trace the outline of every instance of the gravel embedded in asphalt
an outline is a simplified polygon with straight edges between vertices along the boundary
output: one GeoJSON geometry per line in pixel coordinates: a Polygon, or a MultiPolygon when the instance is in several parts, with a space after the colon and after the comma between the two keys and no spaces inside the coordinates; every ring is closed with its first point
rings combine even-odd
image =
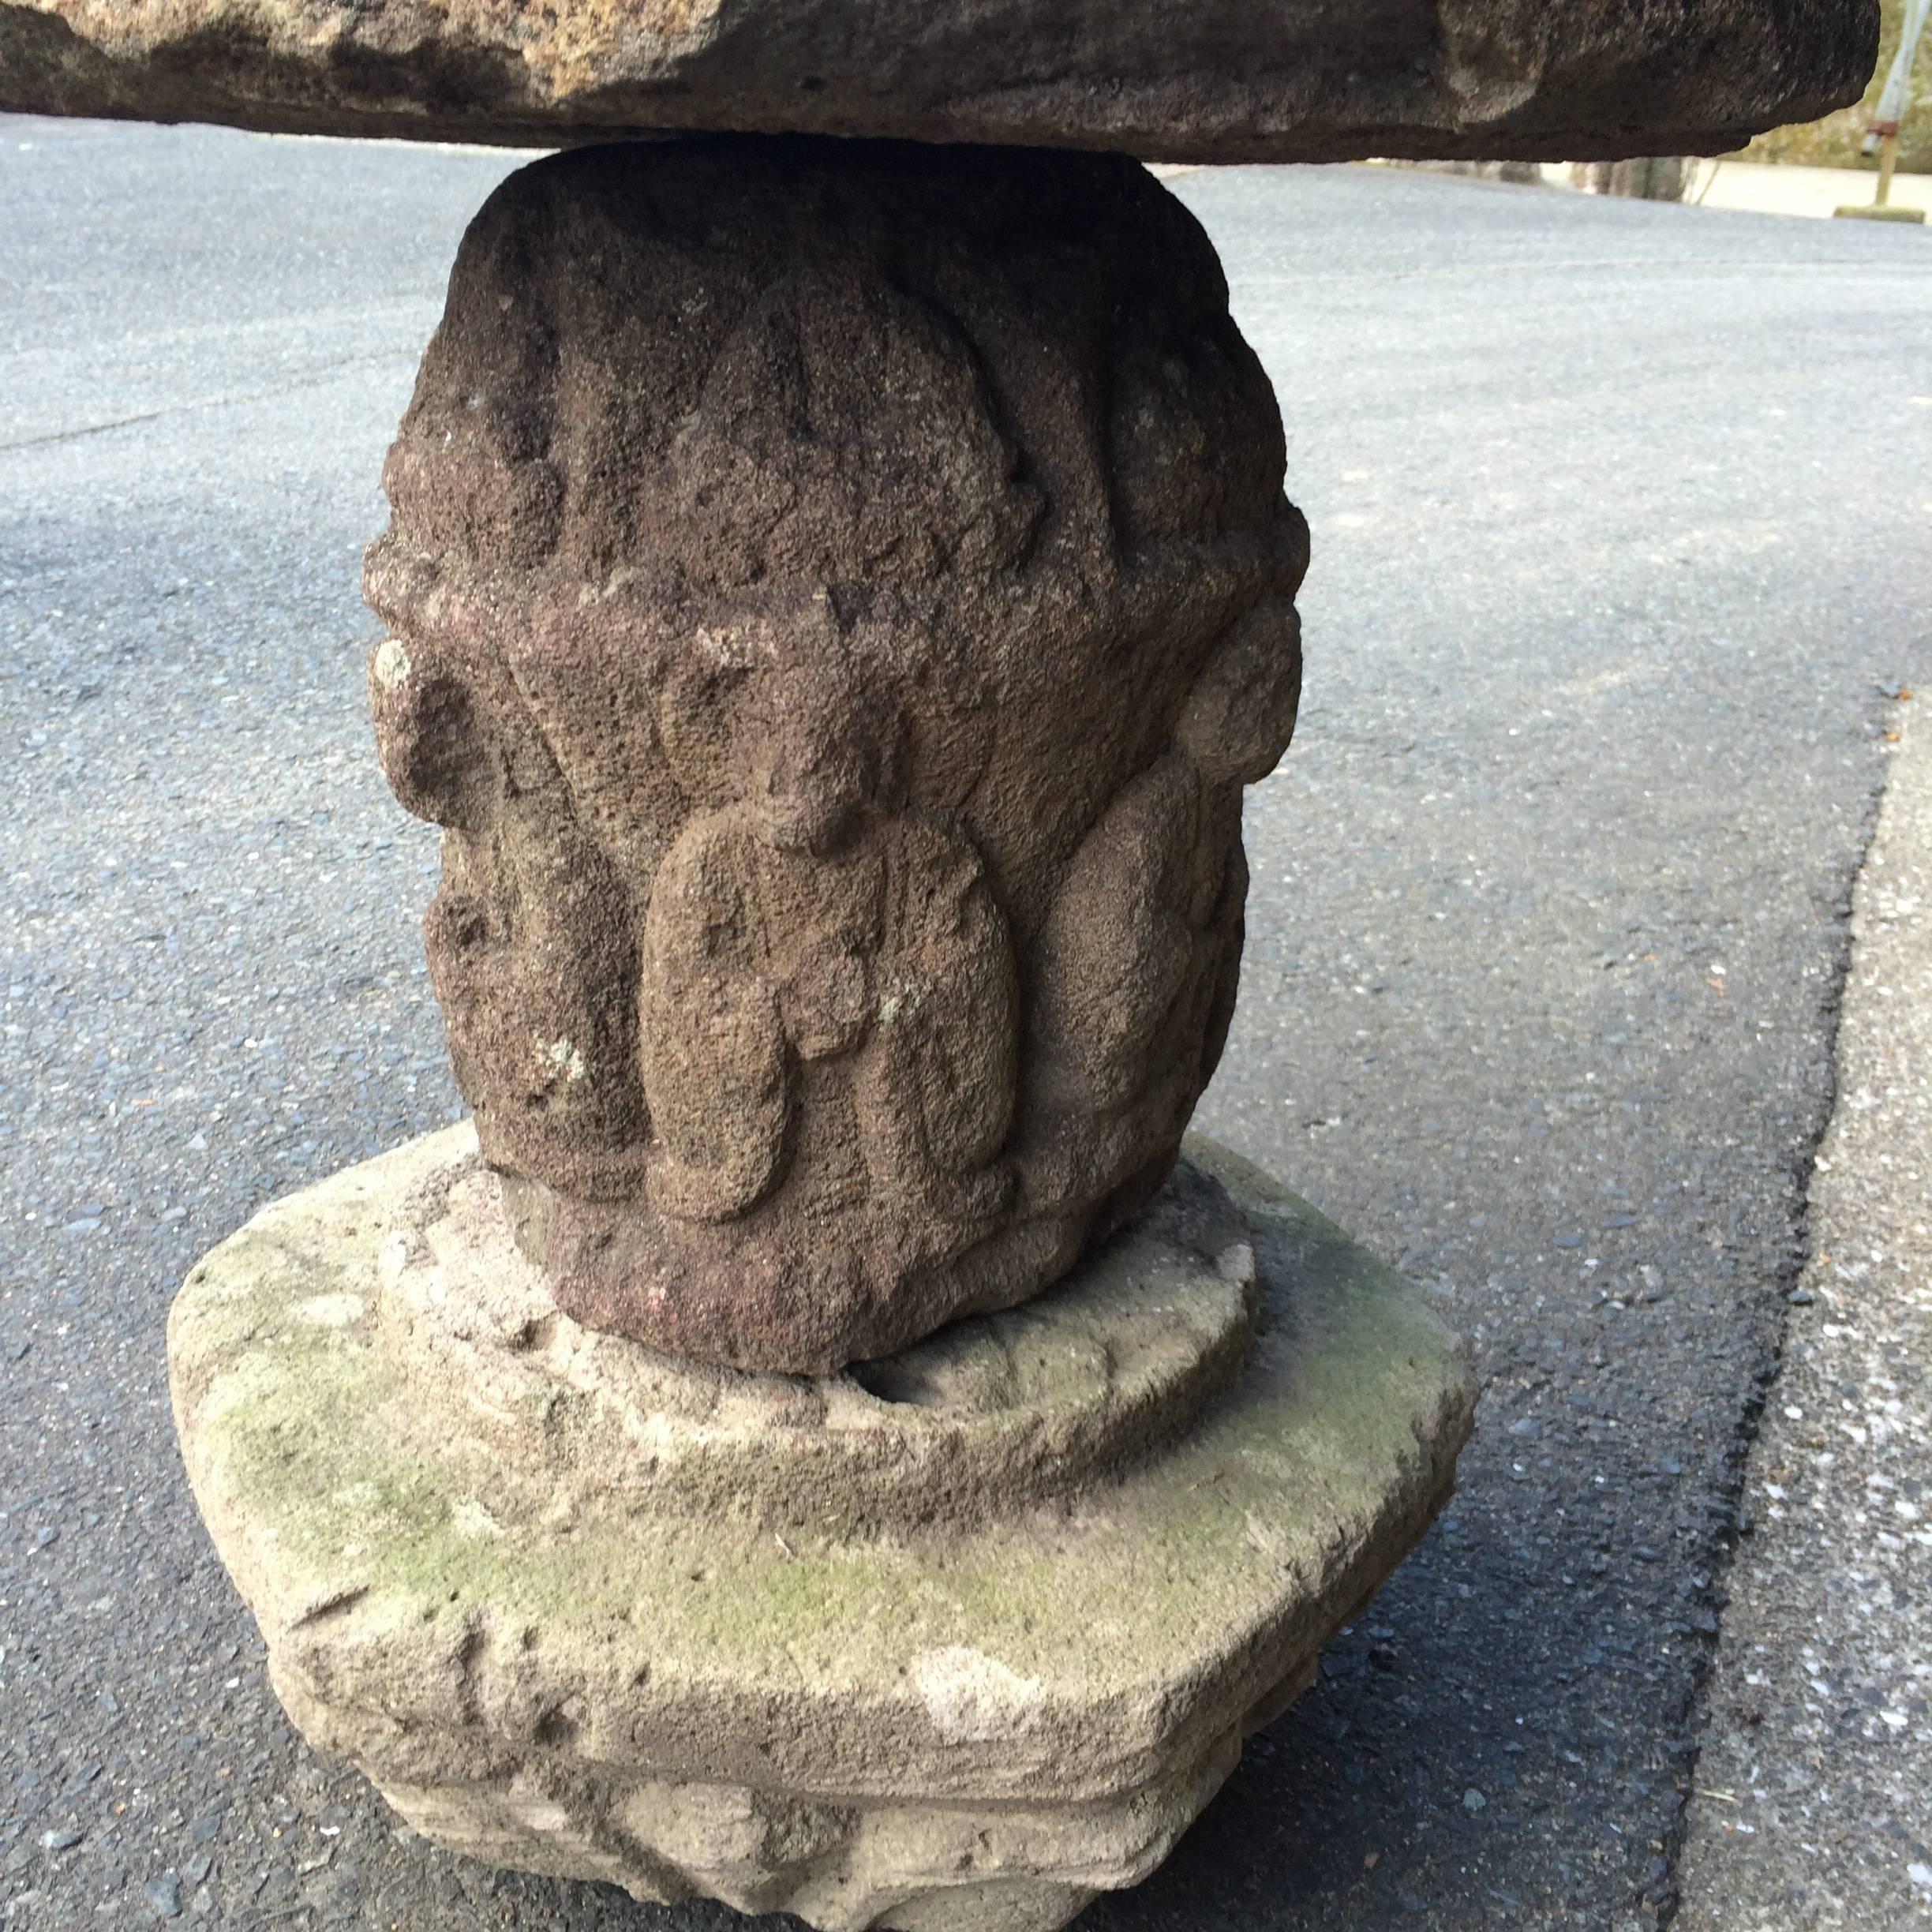
{"type": "MultiPolygon", "coordinates": [[[[1305,720],[1288,762],[1250,801],[1251,930],[1241,1014],[1201,1124],[1279,1173],[1431,1290],[1474,1338],[1490,1388],[1458,1501],[1160,1874],[1084,1919],[1084,1930],[1642,1926],[1671,1901],[1700,1676],[1713,1652],[1747,1430],[1796,1285],[1808,1159],[1831,1102],[1830,1038],[1852,881],[1870,825],[1894,690],[1926,674],[1932,421],[1923,350],[1932,267],[1923,234],[1585,198],[1371,170],[1236,170],[1176,181],[1223,250],[1238,315],[1279,387],[1294,496],[1313,523],[1305,720]]],[[[415,928],[435,873],[433,835],[395,807],[375,769],[361,701],[364,654],[380,635],[356,593],[359,548],[382,524],[378,474],[461,229],[510,158],[176,130],[0,120],[0,714],[14,804],[0,831],[8,912],[0,978],[0,1907],[28,1928],[142,1923],[170,1871],[195,1923],[721,1932],[732,1915],[489,1871],[412,1840],[356,1777],[294,1737],[263,1676],[260,1646],[202,1535],[173,1448],[162,1349],[167,1301],[193,1260],[268,1199],[449,1119],[456,1110],[415,928]]]]}

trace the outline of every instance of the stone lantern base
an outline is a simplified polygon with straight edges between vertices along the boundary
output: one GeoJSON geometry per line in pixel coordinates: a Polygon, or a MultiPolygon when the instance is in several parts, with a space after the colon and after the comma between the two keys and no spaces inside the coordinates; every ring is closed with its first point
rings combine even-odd
{"type": "Polygon", "coordinates": [[[195,1492],[219,1552],[262,1625],[280,1698],[316,1747],[352,1758],[428,1837],[494,1863],[616,1883],[644,1900],[714,1896],[747,1912],[790,1911],[827,1932],[1046,1932],[1159,1864],[1236,1764],[1243,1741],[1306,1685],[1320,1646],[1396,1565],[1446,1497],[1473,1401],[1465,1354],[1413,1290],[1245,1163],[1200,1138],[1155,1204],[1058,1289],[1017,1311],[960,1323],[897,1357],[818,1380],[691,1365],[580,1327],[553,1305],[466,1126],[425,1138],[268,1208],[193,1270],[173,1310],[169,1341],[176,1418],[195,1492]]]}

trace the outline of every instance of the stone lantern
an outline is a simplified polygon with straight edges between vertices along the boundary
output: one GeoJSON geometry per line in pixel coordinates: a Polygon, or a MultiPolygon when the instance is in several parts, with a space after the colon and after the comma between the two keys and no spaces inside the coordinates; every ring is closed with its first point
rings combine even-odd
{"type": "Polygon", "coordinates": [[[1283,494],[1282,425],[1203,230],[1140,163],[1718,151],[1856,96],[1876,43],[1871,0],[1401,0],[1189,6],[699,0],[691,6],[297,0],[29,0],[0,10],[0,107],[560,148],[507,179],[471,224],[384,474],[392,520],[368,552],[365,588],[388,632],[369,666],[378,754],[401,803],[442,829],[443,876],[425,930],[467,1121],[272,1204],[194,1269],[170,1325],[174,1402],[188,1470],[215,1544],[265,1633],[276,1690],[313,1743],[354,1760],[429,1837],[496,1863],[800,1917],[828,1932],[1047,1932],[1157,1864],[1445,1500],[1474,1400],[1466,1355],[1411,1288],[1239,1157],[1185,1132],[1228,1035],[1243,935],[1242,789],[1273,769],[1294,727],[1307,526],[1283,494]]]}

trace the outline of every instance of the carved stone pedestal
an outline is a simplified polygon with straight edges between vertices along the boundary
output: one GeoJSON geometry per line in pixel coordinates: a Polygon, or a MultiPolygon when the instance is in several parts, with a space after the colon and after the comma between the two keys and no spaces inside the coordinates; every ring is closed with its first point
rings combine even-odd
{"type": "Polygon", "coordinates": [[[471,227],[385,475],[395,522],[369,553],[365,584],[392,635],[373,657],[371,691],[384,767],[403,803],[445,827],[444,880],[426,932],[456,1070],[489,1159],[507,1176],[518,1239],[580,1320],[690,1357],[812,1375],[893,1351],[952,1317],[1024,1301],[1153,1195],[1219,1054],[1234,1001],[1245,891],[1239,796],[1288,743],[1301,679],[1294,595],[1308,560],[1305,523],[1282,496],[1282,439],[1270,385],[1233,324],[1213,249],[1179,203],[1125,158],[867,143],[732,139],[593,148],[537,163],[504,184],[471,227]]]}
{"type": "Polygon", "coordinates": [[[1716,152],[1857,98],[1878,46],[1876,0],[1002,1],[764,0],[668,6],[369,0],[12,0],[0,6],[0,107],[565,148],[506,180],[470,229],[384,477],[394,520],[367,556],[366,593],[388,627],[369,675],[381,763],[402,803],[444,833],[426,949],[473,1127],[418,1142],[265,1211],[190,1276],[170,1325],[176,1417],[198,1501],[268,1641],[276,1687],[314,1743],[351,1755],[427,1833],[490,1859],[800,1915],[827,1931],[1043,1932],[1154,1866],[1446,1494],[1472,1401],[1462,1357],[1411,1290],[1234,1157],[1181,1141],[1229,1034],[1243,936],[1242,788],[1272,769],[1294,727],[1307,526],[1283,496],[1282,425],[1205,235],[1139,161],[1520,159],[1716,152]]]}
{"type": "Polygon", "coordinates": [[[1446,1494],[1473,1401],[1465,1357],[1415,1291],[1244,1164],[1200,1140],[1151,1205],[1068,1282],[1011,1313],[969,1320],[888,1361],[813,1380],[687,1365],[575,1323],[513,1243],[503,1189],[462,1127],[418,1141],[268,1208],[198,1267],[176,1302],[169,1335],[177,1417],[197,1501],[268,1641],[277,1693],[312,1742],[358,1763],[407,1819],[440,1843],[500,1864],[616,1882],[644,1900],[717,1896],[746,1911],[792,1911],[827,1932],[1050,1932],[1100,1890],[1133,1884],[1161,1861],[1236,1763],[1243,1739],[1303,1687],[1320,1646],[1402,1556],[1446,1494]]]}
{"type": "Polygon", "coordinates": [[[1232,1015],[1244,924],[1241,788],[1271,769],[1294,728],[1306,526],[1282,496],[1281,425],[1200,227],[1124,157],[738,137],[580,150],[513,175],[472,225],[385,475],[395,519],[368,555],[367,592],[390,629],[369,669],[382,763],[402,803],[444,828],[428,953],[474,1127],[422,1141],[270,1209],[197,1271],[170,1338],[180,1432],[204,1515],[268,1636],[277,1690],[310,1739],[354,1758],[425,1833],[492,1860],[801,1915],[829,1932],[1042,1932],[1152,1869],[1445,1496],[1471,1402],[1462,1357],[1413,1294],[1297,1202],[1174,1162],[1232,1015]]]}

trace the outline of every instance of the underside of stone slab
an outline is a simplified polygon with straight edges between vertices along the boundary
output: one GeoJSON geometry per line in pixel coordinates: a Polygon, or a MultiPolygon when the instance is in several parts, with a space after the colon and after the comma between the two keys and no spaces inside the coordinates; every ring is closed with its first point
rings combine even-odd
{"type": "Polygon", "coordinates": [[[1212,0],[1181,8],[1153,0],[951,0],[913,9],[881,0],[567,0],[538,9],[496,0],[373,0],[346,9],[331,0],[0,0],[0,110],[215,122],[269,131],[552,145],[667,130],[787,131],[1110,149],[1170,161],[1327,161],[1365,157],[1586,158],[1728,151],[1766,127],[1814,118],[1858,98],[1877,58],[1878,0],[1212,0]]]}
{"type": "Polygon", "coordinates": [[[1052,1932],[1098,1893],[1136,1883],[1163,1859],[1237,1763],[1242,1743],[1306,1684],[1320,1646],[1401,1560],[1447,1496],[1473,1398],[1466,1354],[1414,1290],[1245,1164],[1198,1138],[1169,1192],[1095,1263],[1017,1316],[980,1318],[889,1363],[815,1383],[683,1365],[523,1306],[510,1249],[476,1198],[494,1185],[462,1130],[420,1140],[269,1208],[193,1271],[170,1318],[170,1379],[187,1467],[215,1544],[264,1629],[277,1692],[313,1744],[354,1760],[428,1836],[496,1863],[617,1883],[644,1900],[714,1896],[747,1911],[791,1911],[828,1932],[1052,1932]],[[1058,1480],[1020,1451],[1028,1437],[1073,1444],[1058,1480]],[[1135,1419],[1152,1406],[1168,1429],[1157,1441],[1135,1419]],[[1213,1252],[1236,1214],[1248,1240],[1213,1252]]]}

